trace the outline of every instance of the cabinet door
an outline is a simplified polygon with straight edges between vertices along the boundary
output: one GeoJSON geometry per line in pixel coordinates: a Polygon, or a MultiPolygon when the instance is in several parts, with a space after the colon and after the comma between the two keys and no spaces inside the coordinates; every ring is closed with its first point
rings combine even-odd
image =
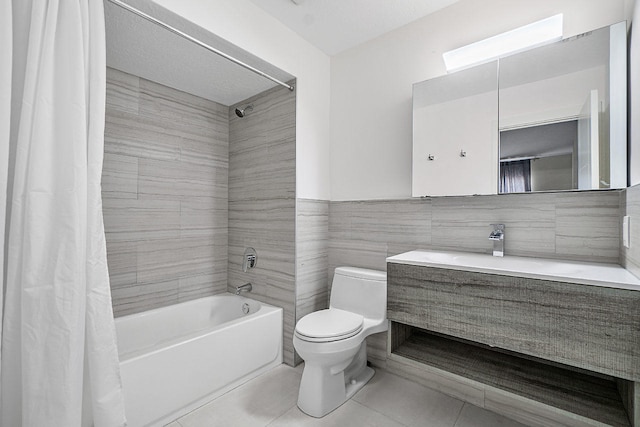
{"type": "Polygon", "coordinates": [[[498,72],[497,61],[476,67],[415,84],[413,90],[413,156],[412,193],[413,197],[426,196],[484,194],[497,194],[498,136],[498,72]]]}

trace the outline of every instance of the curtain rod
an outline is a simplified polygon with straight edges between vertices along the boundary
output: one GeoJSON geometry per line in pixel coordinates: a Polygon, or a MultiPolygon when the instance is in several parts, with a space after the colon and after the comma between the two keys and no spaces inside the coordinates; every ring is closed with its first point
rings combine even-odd
{"type": "Polygon", "coordinates": [[[273,77],[272,76],[225,53],[167,24],[135,8],[120,0],[107,0],[110,2],[163,28],[195,44],[242,67],[274,82],[292,91],[294,90],[294,87],[273,77]]]}

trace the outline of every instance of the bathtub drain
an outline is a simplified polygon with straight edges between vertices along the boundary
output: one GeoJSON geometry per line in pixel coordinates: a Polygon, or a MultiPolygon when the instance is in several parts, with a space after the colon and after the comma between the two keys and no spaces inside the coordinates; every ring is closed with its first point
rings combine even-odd
{"type": "Polygon", "coordinates": [[[244,314],[248,314],[250,310],[250,307],[248,303],[244,303],[242,307],[242,310],[244,314]]]}

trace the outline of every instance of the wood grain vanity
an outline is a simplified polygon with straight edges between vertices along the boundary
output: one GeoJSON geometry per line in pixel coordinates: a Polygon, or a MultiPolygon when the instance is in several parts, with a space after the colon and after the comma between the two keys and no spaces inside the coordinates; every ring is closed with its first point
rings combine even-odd
{"type": "Polygon", "coordinates": [[[614,266],[513,258],[518,268],[502,269],[508,263],[480,254],[439,256],[443,253],[426,252],[427,258],[416,251],[388,259],[388,317],[390,322],[388,369],[469,402],[506,415],[530,425],[588,425],[639,426],[640,376],[640,281],[620,267],[614,266]]]}

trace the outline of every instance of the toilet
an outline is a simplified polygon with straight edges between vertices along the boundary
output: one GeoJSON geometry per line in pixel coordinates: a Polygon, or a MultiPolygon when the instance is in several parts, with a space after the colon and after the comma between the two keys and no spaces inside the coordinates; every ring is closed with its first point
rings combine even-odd
{"type": "Polygon", "coordinates": [[[299,390],[298,407],[305,413],[314,417],[322,417],[346,402],[374,376],[374,370],[367,366],[366,337],[375,333],[386,331],[388,327],[386,316],[387,285],[385,272],[351,267],[339,267],[335,270],[330,299],[330,308],[309,314],[300,319],[296,325],[293,340],[294,347],[305,363],[299,390]]]}

